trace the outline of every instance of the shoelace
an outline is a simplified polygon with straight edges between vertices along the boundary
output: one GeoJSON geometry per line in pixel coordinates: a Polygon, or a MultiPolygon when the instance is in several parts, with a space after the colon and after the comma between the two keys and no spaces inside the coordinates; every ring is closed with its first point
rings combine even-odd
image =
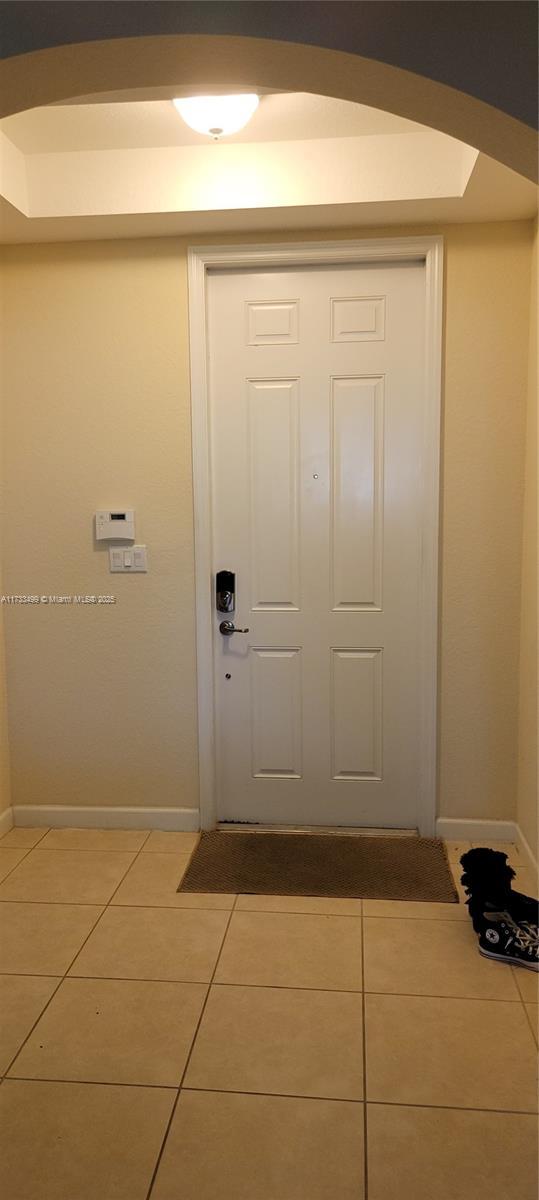
{"type": "Polygon", "coordinates": [[[539,948],[539,926],[529,922],[523,921],[520,926],[527,931],[525,936],[531,939],[527,944],[533,945],[539,948]]]}

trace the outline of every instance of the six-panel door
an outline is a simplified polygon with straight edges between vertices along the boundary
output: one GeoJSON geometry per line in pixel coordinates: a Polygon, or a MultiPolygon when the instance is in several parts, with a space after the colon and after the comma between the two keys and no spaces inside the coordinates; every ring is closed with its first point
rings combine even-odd
{"type": "Polygon", "coordinates": [[[419,761],[419,693],[418,624],[421,554],[422,415],[424,400],[424,264],[391,266],[331,267],[255,272],[216,272],[208,280],[208,320],[214,572],[224,568],[236,572],[235,624],[250,631],[224,638],[217,629],[223,616],[215,612],[214,641],[216,691],[218,819],[316,825],[409,826],[417,825],[419,761]]]}

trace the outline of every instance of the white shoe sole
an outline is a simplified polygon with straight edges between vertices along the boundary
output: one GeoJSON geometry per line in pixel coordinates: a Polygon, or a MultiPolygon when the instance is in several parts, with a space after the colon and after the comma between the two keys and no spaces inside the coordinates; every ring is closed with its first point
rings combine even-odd
{"type": "Polygon", "coordinates": [[[510,956],[501,956],[483,949],[484,948],[479,948],[479,953],[483,956],[499,962],[504,962],[519,966],[537,973],[539,972],[539,964],[529,964],[523,961],[522,959],[510,956]]]}

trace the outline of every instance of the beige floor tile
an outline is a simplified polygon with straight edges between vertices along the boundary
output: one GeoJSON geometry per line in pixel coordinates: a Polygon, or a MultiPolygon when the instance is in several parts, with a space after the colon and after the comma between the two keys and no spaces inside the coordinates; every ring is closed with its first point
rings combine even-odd
{"type": "Polygon", "coordinates": [[[213,909],[230,911],[234,906],[236,895],[229,893],[200,893],[182,892],[177,894],[177,899],[173,906],[177,908],[198,909],[204,909],[209,910],[213,909]]]}
{"type": "Polygon", "coordinates": [[[363,916],[373,916],[394,918],[423,919],[432,919],[470,922],[467,906],[462,903],[450,903],[446,904],[429,902],[399,901],[386,900],[363,900],[363,916]]]}
{"type": "Polygon", "coordinates": [[[539,1009],[539,1005],[534,1003],[526,1003],[525,1007],[527,1011],[529,1019],[536,1041],[539,1041],[539,1022],[538,1017],[539,1009]]]}
{"type": "Polygon", "coordinates": [[[95,932],[89,939],[73,966],[70,974],[75,976],[148,979],[206,983],[210,981],[217,959],[229,917],[229,912],[193,910],[172,910],[152,908],[130,908],[118,906],[108,908],[95,932]]]}
{"type": "Polygon", "coordinates": [[[533,972],[524,968],[514,967],[513,974],[520,994],[523,1000],[530,1003],[539,1003],[539,973],[533,972]]]}
{"type": "Polygon", "coordinates": [[[44,976],[0,975],[0,1075],[4,1073],[59,983],[59,979],[44,976]]]}
{"type": "Polygon", "coordinates": [[[0,901],[9,900],[72,903],[107,903],[135,857],[133,853],[107,851],[47,850],[38,847],[29,853],[12,874],[0,887],[0,901]]]}
{"type": "Polygon", "coordinates": [[[244,895],[238,896],[236,910],[247,911],[266,911],[338,915],[361,916],[362,910],[362,899],[351,899],[316,897],[261,895],[244,895]]]}
{"type": "Polygon", "coordinates": [[[135,1200],[146,1200],[151,1177],[174,1102],[175,1091],[167,1089],[13,1080],[5,1080],[0,1091],[0,1105],[3,1148],[0,1164],[0,1195],[10,1200],[135,1200]]]}
{"type": "Polygon", "coordinates": [[[507,855],[511,865],[517,866],[517,861],[521,860],[521,855],[516,843],[499,840],[500,841],[486,839],[483,841],[476,841],[472,842],[472,848],[488,848],[499,851],[507,855]]]}
{"type": "Polygon", "coordinates": [[[0,848],[8,847],[21,848],[29,849],[41,841],[47,832],[47,827],[13,827],[9,832],[4,835],[0,841],[0,848]]]}
{"type": "Polygon", "coordinates": [[[378,918],[364,918],[365,990],[370,992],[393,993],[508,1000],[517,1000],[518,993],[512,972],[506,964],[487,960],[479,955],[476,936],[470,923],[378,918]]]}
{"type": "Polygon", "coordinates": [[[366,995],[366,1053],[367,1099],[384,1102],[535,1112],[537,1106],[537,1087],[534,1040],[522,1005],[501,1001],[443,999],[419,996],[366,995]]]}
{"type": "Polygon", "coordinates": [[[196,847],[200,838],[200,832],[171,832],[152,830],[143,848],[144,852],[159,852],[164,853],[191,854],[196,847]]]}
{"type": "Polygon", "coordinates": [[[281,1094],[322,1098],[360,1100],[363,1096],[362,994],[234,986],[212,986],[185,1079],[185,1088],[281,1094]]]}
{"type": "Polygon", "coordinates": [[[261,986],[311,988],[322,990],[361,990],[361,921],[355,918],[324,915],[233,912],[214,982],[255,984],[261,986]]]}
{"type": "Polygon", "coordinates": [[[148,837],[148,831],[113,829],[96,829],[63,828],[59,829],[50,829],[42,843],[42,849],[102,850],[135,851],[141,849],[148,837]]]}
{"type": "Polygon", "coordinates": [[[458,863],[462,854],[471,848],[471,843],[468,841],[458,841],[445,839],[445,845],[449,861],[458,863]]]}
{"type": "Polygon", "coordinates": [[[345,1102],[282,1097],[182,1091],[174,1116],[152,1194],[152,1200],[320,1200],[363,1200],[363,1105],[345,1102]]]}
{"type": "Polygon", "coordinates": [[[103,911],[102,906],[69,905],[22,903],[0,904],[0,972],[35,975],[60,975],[64,974],[103,911]]]}
{"type": "Polygon", "coordinates": [[[183,907],[180,894],[177,889],[190,861],[190,854],[165,854],[156,852],[149,855],[140,855],[130,868],[113,898],[112,903],[120,905],[130,905],[174,907],[183,907]]]}
{"type": "Polygon", "coordinates": [[[489,1112],[374,1105],[368,1105],[369,1200],[495,1200],[537,1200],[537,1133],[535,1116],[489,1112]]]}
{"type": "Polygon", "coordinates": [[[207,986],[203,984],[69,978],[64,981],[13,1065],[9,1075],[17,1077],[111,1083],[140,1084],[171,1087],[179,1085],[207,991],[207,986]]]}
{"type": "Polygon", "coordinates": [[[28,852],[27,848],[5,848],[0,847],[0,880],[4,880],[23,859],[24,859],[28,852]]]}

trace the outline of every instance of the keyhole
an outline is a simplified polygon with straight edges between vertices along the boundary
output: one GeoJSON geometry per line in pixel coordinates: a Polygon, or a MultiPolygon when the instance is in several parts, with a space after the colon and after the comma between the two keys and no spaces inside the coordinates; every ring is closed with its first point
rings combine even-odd
{"type": "Polygon", "coordinates": [[[226,679],[229,680],[231,679],[231,675],[230,673],[226,673],[225,676],[226,679]]]}

